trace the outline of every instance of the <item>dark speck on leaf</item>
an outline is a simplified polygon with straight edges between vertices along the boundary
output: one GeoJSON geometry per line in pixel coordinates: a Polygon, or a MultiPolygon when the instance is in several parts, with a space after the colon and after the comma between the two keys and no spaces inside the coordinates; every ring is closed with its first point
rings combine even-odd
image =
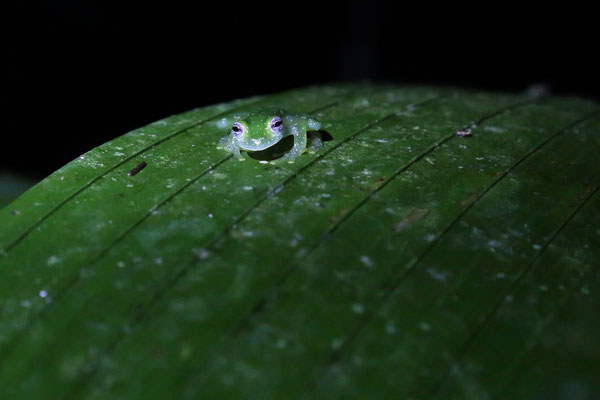
{"type": "Polygon", "coordinates": [[[132,170],[128,172],[128,176],[133,176],[137,174],[147,166],[147,162],[143,162],[139,164],[134,168],[132,170]]]}
{"type": "Polygon", "coordinates": [[[327,362],[329,363],[327,364],[335,364],[340,361],[341,355],[340,351],[336,350],[331,353],[327,362]]]}

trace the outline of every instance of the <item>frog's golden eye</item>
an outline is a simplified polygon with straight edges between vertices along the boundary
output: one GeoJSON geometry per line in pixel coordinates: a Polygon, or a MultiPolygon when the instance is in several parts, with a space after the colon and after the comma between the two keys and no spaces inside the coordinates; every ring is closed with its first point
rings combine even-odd
{"type": "Polygon", "coordinates": [[[235,122],[232,127],[231,132],[235,135],[233,136],[240,137],[244,132],[244,126],[240,123],[239,122],[235,122]]]}
{"type": "Polygon", "coordinates": [[[281,118],[280,117],[276,117],[272,119],[269,124],[270,129],[274,132],[280,132],[282,128],[283,122],[281,118]]]}

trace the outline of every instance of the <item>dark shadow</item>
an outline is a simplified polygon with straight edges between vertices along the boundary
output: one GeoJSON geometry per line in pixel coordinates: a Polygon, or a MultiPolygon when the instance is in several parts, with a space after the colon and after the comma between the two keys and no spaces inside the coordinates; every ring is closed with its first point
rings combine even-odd
{"type": "MultiPolygon", "coordinates": [[[[294,143],[293,136],[286,136],[273,146],[265,150],[252,152],[247,152],[248,156],[253,159],[261,161],[272,161],[278,159],[291,149],[294,143]]],[[[323,142],[333,141],[333,137],[328,131],[320,130],[317,132],[320,133],[323,142]]],[[[311,145],[311,143],[315,136],[315,131],[307,131],[307,147],[311,145]]]]}
{"type": "MultiPolygon", "coordinates": [[[[322,130],[317,131],[321,134],[321,137],[324,143],[325,142],[332,141],[333,139],[333,137],[329,132],[322,130]]],[[[309,133],[311,133],[310,131],[309,133]]]]}

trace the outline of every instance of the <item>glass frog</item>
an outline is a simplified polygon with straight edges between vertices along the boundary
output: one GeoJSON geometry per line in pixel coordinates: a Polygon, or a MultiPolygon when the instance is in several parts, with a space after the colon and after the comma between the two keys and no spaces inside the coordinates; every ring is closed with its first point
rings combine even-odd
{"type": "Polygon", "coordinates": [[[293,147],[278,160],[292,162],[305,151],[316,152],[322,145],[322,139],[319,132],[315,132],[309,147],[307,149],[307,131],[318,131],[321,127],[320,123],[306,114],[290,114],[281,108],[267,108],[249,112],[237,113],[219,120],[216,125],[221,129],[227,129],[231,132],[220,140],[218,147],[227,150],[240,160],[245,160],[239,151],[244,150],[248,152],[265,150],[273,146],[285,137],[291,135],[294,139],[293,147]]]}

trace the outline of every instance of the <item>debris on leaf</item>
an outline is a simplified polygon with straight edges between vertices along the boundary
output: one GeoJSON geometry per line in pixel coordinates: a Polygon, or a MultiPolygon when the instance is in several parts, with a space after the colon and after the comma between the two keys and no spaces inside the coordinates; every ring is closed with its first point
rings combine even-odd
{"type": "Polygon", "coordinates": [[[472,136],[471,129],[469,128],[465,130],[460,130],[456,131],[456,135],[463,137],[470,137],[472,136]]]}

